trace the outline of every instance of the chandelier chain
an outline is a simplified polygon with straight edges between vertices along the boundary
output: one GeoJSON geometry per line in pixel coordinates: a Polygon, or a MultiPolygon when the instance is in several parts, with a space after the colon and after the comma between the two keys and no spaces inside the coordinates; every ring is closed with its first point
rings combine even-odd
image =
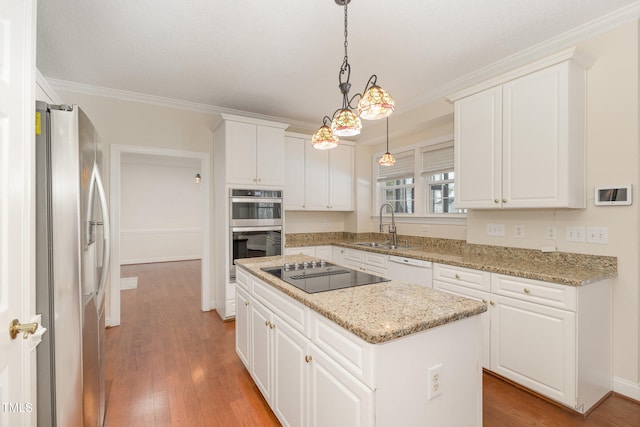
{"type": "Polygon", "coordinates": [[[344,43],[345,55],[344,60],[347,64],[348,62],[348,56],[347,52],[348,42],[348,16],[347,9],[348,1],[345,1],[344,6],[344,36],[345,38],[344,43]]]}

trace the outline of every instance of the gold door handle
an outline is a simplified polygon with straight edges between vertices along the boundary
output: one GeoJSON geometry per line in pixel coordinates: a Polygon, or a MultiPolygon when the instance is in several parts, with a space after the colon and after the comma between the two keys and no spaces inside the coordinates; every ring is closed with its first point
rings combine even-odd
{"type": "Polygon", "coordinates": [[[274,329],[276,325],[275,324],[270,322],[269,324],[269,328],[272,329],[274,329]]]}
{"type": "Polygon", "coordinates": [[[306,355],[305,358],[306,363],[310,363],[311,360],[312,362],[312,356],[308,355],[306,355]]]}
{"type": "Polygon", "coordinates": [[[23,339],[27,339],[29,334],[35,334],[36,331],[39,325],[36,322],[32,323],[20,324],[18,319],[14,319],[10,324],[9,329],[11,339],[15,339],[19,333],[23,333],[23,339]]]}
{"type": "Polygon", "coordinates": [[[265,320],[265,326],[267,326],[267,328],[270,324],[271,323],[267,320],[265,320]]]}
{"type": "Polygon", "coordinates": [[[531,291],[527,288],[524,288],[524,293],[529,294],[530,292],[531,291]]]}
{"type": "Polygon", "coordinates": [[[495,304],[495,302],[494,301],[490,301],[490,305],[494,306],[495,304]]]}

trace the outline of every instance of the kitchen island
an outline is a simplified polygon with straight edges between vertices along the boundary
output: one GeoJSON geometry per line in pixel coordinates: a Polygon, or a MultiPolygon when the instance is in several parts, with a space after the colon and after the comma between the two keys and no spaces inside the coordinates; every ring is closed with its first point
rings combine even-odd
{"type": "Polygon", "coordinates": [[[406,426],[421,425],[481,426],[482,422],[482,373],[480,363],[480,314],[488,309],[484,303],[404,282],[392,281],[313,294],[309,294],[265,272],[261,268],[312,260],[302,255],[238,260],[236,336],[236,351],[274,412],[284,425],[406,426]]]}

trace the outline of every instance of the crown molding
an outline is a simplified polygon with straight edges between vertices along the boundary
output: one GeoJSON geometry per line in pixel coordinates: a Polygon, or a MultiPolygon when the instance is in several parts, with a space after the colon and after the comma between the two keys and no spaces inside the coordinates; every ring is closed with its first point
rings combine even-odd
{"type": "Polygon", "coordinates": [[[577,27],[529,48],[525,49],[489,65],[436,88],[428,92],[413,102],[402,106],[398,112],[408,111],[438,99],[444,98],[487,80],[494,78],[498,75],[509,72],[516,68],[524,66],[532,62],[554,54],[559,51],[573,47],[577,44],[597,35],[604,33],[640,18],[640,0],[632,4],[577,27]]]}
{"type": "Polygon", "coordinates": [[[211,105],[192,102],[128,91],[84,84],[69,81],[50,78],[45,78],[49,86],[56,90],[115,99],[183,110],[220,115],[224,114],[238,116],[269,122],[285,123],[303,128],[314,128],[314,124],[306,122],[286,119],[279,117],[265,115],[211,105]]]}

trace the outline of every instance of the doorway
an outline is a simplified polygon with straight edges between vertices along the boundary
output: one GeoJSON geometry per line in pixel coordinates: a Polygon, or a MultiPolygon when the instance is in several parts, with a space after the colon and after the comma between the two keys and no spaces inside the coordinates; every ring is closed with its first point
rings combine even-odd
{"type": "MultiPolygon", "coordinates": [[[[210,282],[211,273],[210,262],[210,244],[211,240],[210,213],[210,153],[185,151],[136,146],[110,145],[110,182],[112,237],[113,241],[112,258],[110,269],[110,288],[107,301],[107,326],[116,326],[120,324],[120,292],[122,288],[121,273],[121,266],[124,261],[129,263],[136,258],[135,251],[123,251],[121,245],[122,239],[132,239],[131,233],[123,236],[122,214],[123,206],[123,166],[126,170],[126,161],[133,159],[141,160],[145,158],[145,163],[152,164],[172,163],[176,165],[196,165],[200,178],[197,184],[194,176],[193,185],[198,185],[202,196],[200,200],[201,206],[201,225],[196,228],[201,235],[199,240],[201,260],[200,307],[202,311],[208,311],[212,309],[210,282]]],[[[156,262],[163,261],[162,256],[168,257],[172,255],[155,253],[147,258],[147,262],[156,262]]],[[[145,238],[162,239],[172,238],[170,236],[153,235],[152,229],[145,238]]],[[[139,258],[137,262],[144,262],[144,258],[139,258]]],[[[195,230],[186,230],[186,235],[195,230]]],[[[180,237],[183,241],[185,236],[180,237]]]]}

